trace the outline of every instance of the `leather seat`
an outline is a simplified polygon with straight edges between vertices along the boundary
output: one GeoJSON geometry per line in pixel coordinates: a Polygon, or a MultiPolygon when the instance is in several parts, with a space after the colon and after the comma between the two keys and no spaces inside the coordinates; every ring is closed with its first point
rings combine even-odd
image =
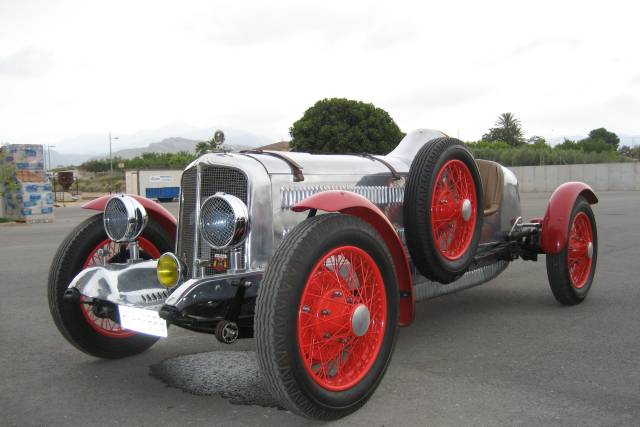
{"type": "Polygon", "coordinates": [[[495,213],[500,206],[502,199],[504,183],[504,175],[501,167],[498,163],[486,160],[476,159],[476,161],[481,179],[483,188],[483,204],[484,216],[489,216],[495,213]]]}

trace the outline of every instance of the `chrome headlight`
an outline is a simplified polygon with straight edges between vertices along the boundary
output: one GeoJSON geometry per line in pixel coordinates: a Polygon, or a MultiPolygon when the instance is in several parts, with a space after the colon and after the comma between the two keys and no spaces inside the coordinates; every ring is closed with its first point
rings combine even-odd
{"type": "Polygon", "coordinates": [[[217,193],[204,201],[201,207],[199,228],[204,239],[215,249],[221,249],[238,245],[246,237],[249,227],[249,218],[247,206],[238,198],[232,195],[221,193],[217,193]]]}
{"type": "Polygon", "coordinates": [[[135,240],[142,232],[147,224],[148,218],[146,210],[138,201],[131,197],[122,195],[118,195],[110,198],[105,207],[103,217],[104,227],[107,234],[110,239],[116,242],[130,242],[135,240]]]}

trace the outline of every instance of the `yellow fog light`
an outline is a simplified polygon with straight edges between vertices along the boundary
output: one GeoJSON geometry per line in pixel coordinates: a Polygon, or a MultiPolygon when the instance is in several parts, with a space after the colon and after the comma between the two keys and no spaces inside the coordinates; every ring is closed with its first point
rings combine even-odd
{"type": "Polygon", "coordinates": [[[168,288],[175,286],[179,281],[182,273],[180,261],[178,259],[174,254],[168,252],[163,254],[162,254],[157,263],[157,276],[159,283],[168,288]]]}

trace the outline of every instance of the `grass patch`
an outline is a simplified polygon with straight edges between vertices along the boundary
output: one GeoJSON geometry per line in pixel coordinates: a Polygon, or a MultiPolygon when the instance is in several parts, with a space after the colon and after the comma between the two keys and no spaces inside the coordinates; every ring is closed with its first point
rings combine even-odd
{"type": "Polygon", "coordinates": [[[4,223],[13,222],[13,220],[9,218],[1,217],[0,218],[0,223],[4,223]]]}

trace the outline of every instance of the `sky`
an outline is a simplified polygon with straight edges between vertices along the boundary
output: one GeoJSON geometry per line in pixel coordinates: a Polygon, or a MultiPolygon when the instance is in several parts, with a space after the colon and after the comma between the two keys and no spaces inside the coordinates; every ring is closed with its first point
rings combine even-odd
{"type": "Polygon", "coordinates": [[[640,6],[634,1],[420,1],[280,1],[262,2],[237,1],[0,1],[0,142],[54,144],[60,152],[93,152],[101,150],[89,136],[119,135],[124,146],[128,135],[163,134],[168,137],[212,127],[239,129],[272,141],[288,139],[288,129],[317,99],[343,97],[373,103],[389,112],[404,132],[419,128],[434,128],[465,140],[478,140],[503,112],[511,112],[521,119],[526,136],[584,135],[593,128],[605,127],[621,135],[640,135],[640,6]]]}

